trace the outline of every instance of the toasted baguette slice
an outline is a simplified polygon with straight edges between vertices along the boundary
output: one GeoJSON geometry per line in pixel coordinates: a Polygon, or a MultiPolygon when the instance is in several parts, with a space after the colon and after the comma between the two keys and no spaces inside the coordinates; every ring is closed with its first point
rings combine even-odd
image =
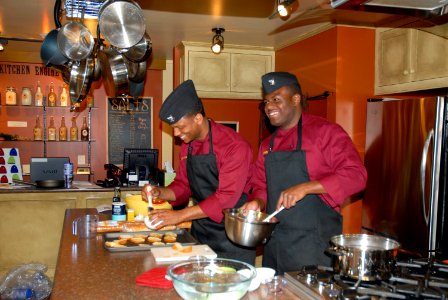
{"type": "Polygon", "coordinates": [[[181,244],[177,242],[172,245],[172,249],[176,250],[177,251],[185,253],[192,252],[192,248],[191,244],[190,246],[185,246],[185,247],[181,244]]]}

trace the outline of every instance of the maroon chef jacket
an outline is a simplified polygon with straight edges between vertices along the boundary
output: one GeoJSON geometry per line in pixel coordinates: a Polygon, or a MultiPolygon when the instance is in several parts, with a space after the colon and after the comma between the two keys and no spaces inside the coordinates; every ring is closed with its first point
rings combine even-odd
{"type": "MultiPolygon", "coordinates": [[[[250,179],[251,175],[253,155],[250,144],[232,129],[209,119],[211,124],[213,139],[213,151],[216,156],[217,167],[219,172],[219,185],[217,191],[198,204],[207,216],[215,222],[220,223],[223,219],[222,209],[227,208],[234,207],[243,192],[249,192],[245,190],[247,181],[250,179]]],[[[191,192],[186,171],[186,161],[188,153],[188,145],[184,143],[181,147],[180,154],[180,164],[175,179],[169,186],[175,194],[177,200],[172,205],[180,205],[188,201],[191,192]]],[[[191,142],[193,155],[204,154],[209,154],[209,138],[208,136],[202,141],[195,140],[191,142]]]]}

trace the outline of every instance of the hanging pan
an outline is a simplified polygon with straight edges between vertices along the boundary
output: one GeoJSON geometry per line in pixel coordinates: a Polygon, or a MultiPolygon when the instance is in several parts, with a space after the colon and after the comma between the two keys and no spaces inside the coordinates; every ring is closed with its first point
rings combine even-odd
{"type": "Polygon", "coordinates": [[[57,38],[57,43],[59,48],[64,55],[68,58],[72,60],[78,61],[82,60],[86,58],[92,53],[94,45],[94,39],[88,28],[79,22],[73,21],[67,23],[62,26],[58,33],[57,38]]]}
{"type": "Polygon", "coordinates": [[[148,34],[147,35],[146,31],[143,37],[138,43],[126,50],[122,52],[125,57],[129,60],[134,62],[138,62],[145,61],[149,58],[152,52],[152,42],[148,34]]]}
{"type": "Polygon", "coordinates": [[[73,64],[70,74],[70,98],[73,103],[78,103],[85,99],[90,89],[94,67],[93,57],[89,57],[73,64]]]}
{"type": "Polygon", "coordinates": [[[103,49],[103,50],[99,52],[99,56],[101,65],[101,73],[103,76],[103,81],[108,97],[114,97],[128,94],[129,88],[129,83],[126,63],[123,57],[119,52],[112,48],[103,49]]]}
{"type": "Polygon", "coordinates": [[[103,37],[112,45],[119,48],[128,48],[138,43],[142,38],[145,32],[146,28],[145,20],[140,6],[135,2],[131,0],[107,0],[102,6],[99,12],[98,23],[103,37]]]}

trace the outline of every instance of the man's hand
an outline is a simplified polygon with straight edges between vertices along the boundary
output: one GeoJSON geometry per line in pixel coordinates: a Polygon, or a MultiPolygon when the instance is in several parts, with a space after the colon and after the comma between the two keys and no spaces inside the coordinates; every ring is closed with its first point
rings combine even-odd
{"type": "Polygon", "coordinates": [[[323,186],[317,181],[310,181],[293,186],[281,192],[277,205],[276,210],[277,210],[283,205],[287,209],[288,209],[296,205],[297,202],[303,199],[306,195],[311,194],[321,194],[326,192],[323,186]]]}
{"type": "Polygon", "coordinates": [[[153,198],[156,198],[160,196],[160,189],[156,187],[149,184],[145,184],[141,192],[142,198],[143,200],[147,202],[152,201],[153,198]]]}
{"type": "Polygon", "coordinates": [[[251,210],[260,211],[264,209],[264,204],[263,200],[259,199],[253,199],[252,201],[246,202],[243,206],[242,204],[241,209],[246,210],[251,210]]]}

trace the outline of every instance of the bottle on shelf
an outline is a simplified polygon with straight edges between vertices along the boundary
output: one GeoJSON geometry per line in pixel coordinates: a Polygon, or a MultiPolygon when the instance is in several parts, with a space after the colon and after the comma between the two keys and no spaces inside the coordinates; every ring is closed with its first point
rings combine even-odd
{"type": "Polygon", "coordinates": [[[37,141],[41,141],[43,138],[43,130],[40,124],[40,118],[38,114],[36,117],[36,123],[34,129],[34,140],[37,141]]]}
{"type": "Polygon", "coordinates": [[[68,95],[66,87],[66,84],[63,84],[62,87],[62,91],[60,97],[60,106],[61,106],[65,107],[68,106],[68,95]]]}
{"type": "Polygon", "coordinates": [[[32,98],[31,91],[29,87],[23,87],[22,89],[21,100],[21,104],[27,106],[31,105],[32,103],[32,98]]]}
{"type": "Polygon", "coordinates": [[[89,129],[87,123],[87,118],[85,115],[83,118],[83,123],[81,129],[81,140],[84,141],[88,141],[89,139],[89,129]]]}
{"type": "Polygon", "coordinates": [[[76,118],[74,117],[72,117],[72,125],[70,129],[70,141],[77,141],[78,139],[78,128],[76,124],[76,118]]]}
{"type": "Polygon", "coordinates": [[[65,124],[65,118],[63,115],[61,118],[61,125],[59,129],[59,140],[62,141],[67,141],[67,128],[65,124]]]}
{"type": "Polygon", "coordinates": [[[52,81],[50,84],[50,88],[47,99],[48,99],[48,106],[56,106],[56,102],[57,96],[54,90],[54,85],[52,81]]]}
{"type": "Polygon", "coordinates": [[[43,106],[43,95],[40,84],[40,81],[38,81],[35,95],[35,106],[43,106]]]}
{"type": "Polygon", "coordinates": [[[48,128],[48,141],[55,141],[56,139],[56,129],[54,123],[54,118],[52,115],[50,118],[50,124],[48,128]]]}
{"type": "Polygon", "coordinates": [[[5,104],[8,105],[17,105],[17,98],[16,89],[13,87],[9,86],[8,88],[7,86],[6,96],[6,100],[5,104]]]}

